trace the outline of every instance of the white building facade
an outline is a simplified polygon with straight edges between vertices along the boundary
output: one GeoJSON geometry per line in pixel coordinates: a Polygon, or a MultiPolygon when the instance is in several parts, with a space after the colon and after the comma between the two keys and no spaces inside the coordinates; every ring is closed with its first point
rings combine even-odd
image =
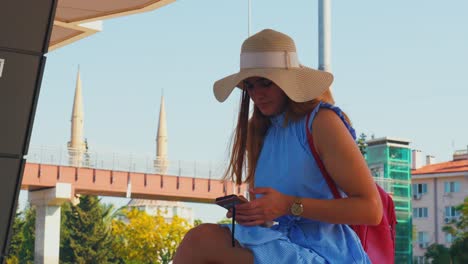
{"type": "MultiPolygon", "coordinates": [[[[455,211],[455,207],[463,203],[464,199],[468,196],[468,150],[456,151],[452,161],[432,164],[435,159],[431,156],[426,157],[426,165],[412,164],[415,168],[412,172],[412,194],[413,198],[412,203],[413,223],[415,230],[413,248],[414,263],[425,263],[424,255],[428,246],[432,244],[442,244],[449,248],[454,238],[451,235],[443,231],[442,228],[453,220],[457,220],[459,216],[459,212],[455,211]]],[[[417,157],[413,157],[413,160],[422,160],[417,157]]]]}
{"type": "Polygon", "coordinates": [[[127,206],[131,208],[132,207],[145,212],[149,215],[155,216],[159,213],[167,222],[171,222],[175,215],[179,217],[183,218],[189,222],[192,226],[194,223],[193,211],[191,207],[185,206],[184,203],[175,201],[150,200],[144,199],[132,199],[127,206]]]}

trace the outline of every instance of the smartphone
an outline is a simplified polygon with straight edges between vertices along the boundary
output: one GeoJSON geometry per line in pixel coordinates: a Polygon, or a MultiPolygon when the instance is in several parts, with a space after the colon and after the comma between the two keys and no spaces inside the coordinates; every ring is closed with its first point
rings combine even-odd
{"type": "Polygon", "coordinates": [[[248,202],[248,200],[242,197],[232,194],[233,195],[229,195],[221,197],[216,198],[215,203],[229,210],[230,209],[237,204],[248,202]]]}

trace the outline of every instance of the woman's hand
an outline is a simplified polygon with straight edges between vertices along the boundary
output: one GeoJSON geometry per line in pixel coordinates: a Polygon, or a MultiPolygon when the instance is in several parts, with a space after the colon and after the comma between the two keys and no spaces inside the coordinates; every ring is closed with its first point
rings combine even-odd
{"type": "MultiPolygon", "coordinates": [[[[261,225],[271,221],[283,215],[288,214],[290,206],[293,202],[294,197],[283,194],[272,188],[254,188],[249,191],[251,195],[261,194],[261,197],[247,203],[240,204],[236,205],[236,220],[240,225],[250,226],[261,225]]],[[[232,216],[232,210],[229,210],[226,216],[230,219],[232,216]]]]}

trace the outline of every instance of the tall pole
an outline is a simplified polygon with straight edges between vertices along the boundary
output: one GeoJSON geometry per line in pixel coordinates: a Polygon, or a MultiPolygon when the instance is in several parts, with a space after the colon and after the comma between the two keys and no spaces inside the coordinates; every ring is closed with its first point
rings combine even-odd
{"type": "MultiPolygon", "coordinates": [[[[251,35],[251,0],[248,0],[248,37],[252,36],[251,35]]],[[[245,193],[241,194],[249,200],[250,200],[250,193],[247,191],[245,193]]],[[[232,183],[234,194],[237,190],[236,185],[234,181],[233,184],[232,183]]],[[[249,190],[250,188],[250,186],[247,182],[247,190],[249,190]]]]}
{"type": "Polygon", "coordinates": [[[331,72],[331,0],[319,0],[318,15],[319,19],[318,23],[319,27],[318,31],[319,33],[319,69],[324,71],[331,72]]]}
{"type": "Polygon", "coordinates": [[[248,37],[252,36],[251,35],[251,0],[248,0],[248,37]]]}

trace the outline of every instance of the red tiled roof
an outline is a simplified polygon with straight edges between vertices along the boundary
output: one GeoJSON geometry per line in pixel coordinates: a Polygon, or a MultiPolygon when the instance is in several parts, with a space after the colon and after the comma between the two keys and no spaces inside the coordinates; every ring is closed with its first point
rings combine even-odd
{"type": "Polygon", "coordinates": [[[416,170],[412,170],[411,173],[413,175],[425,174],[444,173],[445,173],[468,172],[468,159],[453,161],[452,161],[428,165],[427,165],[416,170]]]}

